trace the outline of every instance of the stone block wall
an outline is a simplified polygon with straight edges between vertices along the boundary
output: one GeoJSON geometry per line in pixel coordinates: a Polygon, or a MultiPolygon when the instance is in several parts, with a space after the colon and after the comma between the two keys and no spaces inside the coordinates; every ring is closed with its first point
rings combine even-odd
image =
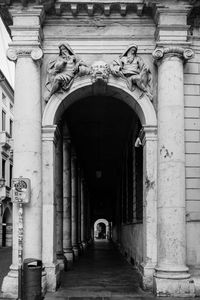
{"type": "Polygon", "coordinates": [[[199,77],[200,69],[200,55],[197,50],[195,53],[195,57],[185,65],[184,73],[185,91],[185,144],[186,166],[186,217],[187,247],[187,263],[190,268],[190,271],[194,276],[200,268],[200,254],[198,250],[200,242],[200,75],[199,77]]]}

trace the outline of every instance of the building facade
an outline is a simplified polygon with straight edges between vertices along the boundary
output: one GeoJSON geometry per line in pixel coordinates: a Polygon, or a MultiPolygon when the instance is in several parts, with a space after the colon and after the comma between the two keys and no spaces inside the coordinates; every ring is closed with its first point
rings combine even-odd
{"type": "MultiPolygon", "coordinates": [[[[23,258],[33,257],[42,260],[44,267],[43,278],[43,291],[55,291],[60,285],[60,271],[67,260],[70,266],[93,238],[94,223],[99,219],[106,219],[112,226],[112,238],[127,257],[138,269],[144,289],[152,289],[157,296],[193,296],[199,294],[200,258],[199,254],[200,234],[200,134],[200,80],[199,19],[200,9],[198,1],[146,1],[140,0],[128,1],[58,1],[33,3],[28,1],[5,3],[3,7],[8,13],[5,17],[11,25],[12,43],[7,52],[8,58],[15,63],[16,80],[15,84],[14,177],[30,178],[31,184],[31,201],[24,205],[23,258]]],[[[8,275],[4,278],[2,290],[7,297],[16,296],[17,292],[19,206],[16,202],[13,206],[13,260],[8,275]]]]}
{"type": "Polygon", "coordinates": [[[12,246],[12,214],[11,191],[11,184],[13,164],[13,142],[12,138],[13,120],[14,93],[12,88],[0,69],[0,99],[1,121],[0,139],[1,155],[0,162],[1,168],[0,191],[0,205],[1,209],[0,226],[0,247],[12,246]]]}

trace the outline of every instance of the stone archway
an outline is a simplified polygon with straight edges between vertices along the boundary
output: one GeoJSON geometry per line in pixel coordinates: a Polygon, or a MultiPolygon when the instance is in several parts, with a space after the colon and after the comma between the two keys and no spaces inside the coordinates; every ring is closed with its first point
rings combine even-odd
{"type": "Polygon", "coordinates": [[[92,95],[101,94],[114,97],[127,104],[136,114],[139,118],[142,125],[139,139],[143,147],[143,159],[144,163],[143,182],[143,199],[144,203],[143,210],[143,260],[140,266],[142,281],[144,287],[152,287],[154,270],[157,260],[157,206],[156,208],[157,200],[156,196],[157,184],[157,122],[155,110],[149,98],[144,95],[141,98],[141,92],[136,88],[132,93],[127,87],[125,82],[121,79],[116,79],[110,76],[107,86],[103,89],[98,89],[98,84],[92,84],[90,77],[86,76],[75,80],[72,87],[68,92],[61,94],[53,95],[46,106],[43,114],[42,127],[43,159],[42,165],[43,167],[43,217],[43,243],[42,247],[43,251],[42,256],[43,261],[47,274],[47,284],[48,290],[55,290],[59,280],[59,273],[55,255],[55,223],[54,219],[55,213],[55,206],[54,191],[55,187],[54,176],[54,157],[56,141],[59,135],[57,124],[63,113],[68,107],[77,101],[92,95]]]}
{"type": "Polygon", "coordinates": [[[99,238],[98,233],[98,225],[104,224],[105,228],[105,238],[110,239],[110,226],[109,222],[105,219],[99,219],[95,221],[94,226],[94,238],[99,238]]]}
{"type": "Polygon", "coordinates": [[[4,247],[8,247],[12,246],[12,217],[11,212],[9,208],[10,207],[6,207],[3,214],[2,223],[2,246],[4,247]]]}

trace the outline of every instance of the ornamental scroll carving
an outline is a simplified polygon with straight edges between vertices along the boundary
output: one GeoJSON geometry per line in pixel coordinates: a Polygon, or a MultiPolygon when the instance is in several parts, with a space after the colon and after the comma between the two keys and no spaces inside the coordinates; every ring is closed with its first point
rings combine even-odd
{"type": "Polygon", "coordinates": [[[81,60],[78,57],[67,43],[63,43],[59,45],[59,54],[56,59],[50,61],[47,70],[47,75],[46,88],[48,89],[49,93],[48,97],[45,99],[47,103],[52,95],[58,92],[63,92],[68,90],[72,86],[74,79],[78,76],[90,75],[93,84],[99,81],[104,82],[102,83],[107,84],[110,74],[115,77],[120,77],[124,79],[126,83],[128,88],[132,91],[134,91],[136,87],[142,91],[142,95],[145,94],[152,100],[151,85],[152,78],[150,69],[144,62],[142,58],[137,55],[137,45],[131,45],[120,55],[119,59],[114,60],[110,65],[105,62],[101,61],[97,61],[93,63],[90,67],[81,60]]]}

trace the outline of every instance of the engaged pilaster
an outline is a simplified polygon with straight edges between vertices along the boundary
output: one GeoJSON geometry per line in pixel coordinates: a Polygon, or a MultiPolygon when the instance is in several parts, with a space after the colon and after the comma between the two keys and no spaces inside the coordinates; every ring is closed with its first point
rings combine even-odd
{"type": "Polygon", "coordinates": [[[143,195],[144,199],[143,210],[143,262],[141,263],[142,277],[142,281],[144,289],[151,289],[153,285],[153,276],[155,268],[157,261],[157,126],[143,126],[140,132],[139,136],[143,150],[143,195]]]}
{"type": "Polygon", "coordinates": [[[193,50],[176,47],[169,47],[167,48],[158,48],[154,51],[153,56],[157,62],[158,68],[158,264],[156,268],[155,283],[156,294],[160,296],[169,294],[174,296],[189,295],[193,293],[189,279],[190,275],[186,266],[186,246],[185,213],[185,160],[184,137],[184,92],[183,69],[183,62],[193,57],[193,50]]]}
{"type": "Polygon", "coordinates": [[[72,229],[72,245],[75,257],[75,259],[77,259],[79,255],[78,235],[78,175],[77,162],[77,158],[76,153],[74,147],[72,147],[71,164],[71,176],[72,176],[71,180],[72,196],[72,207],[71,211],[72,217],[72,225],[71,223],[72,229]]]}
{"type": "Polygon", "coordinates": [[[42,255],[43,265],[45,266],[47,286],[47,291],[55,291],[60,282],[60,276],[59,265],[56,258],[57,237],[56,234],[56,218],[55,183],[55,147],[60,133],[56,125],[46,126],[42,128],[42,152],[43,158],[42,162],[43,182],[43,188],[42,192],[43,196],[43,221],[42,226],[43,234],[42,255]]]}
{"type": "Polygon", "coordinates": [[[73,263],[73,255],[72,244],[71,223],[71,195],[72,197],[71,190],[71,139],[66,124],[64,125],[63,134],[63,203],[64,207],[63,218],[63,244],[64,254],[67,260],[67,267],[70,268],[73,263]]]}
{"type": "Polygon", "coordinates": [[[56,147],[55,169],[55,192],[56,212],[56,236],[57,240],[56,245],[56,253],[57,259],[60,265],[60,269],[65,269],[65,259],[63,253],[63,156],[62,158],[63,150],[62,152],[63,142],[61,136],[60,136],[57,142],[56,147]]]}

